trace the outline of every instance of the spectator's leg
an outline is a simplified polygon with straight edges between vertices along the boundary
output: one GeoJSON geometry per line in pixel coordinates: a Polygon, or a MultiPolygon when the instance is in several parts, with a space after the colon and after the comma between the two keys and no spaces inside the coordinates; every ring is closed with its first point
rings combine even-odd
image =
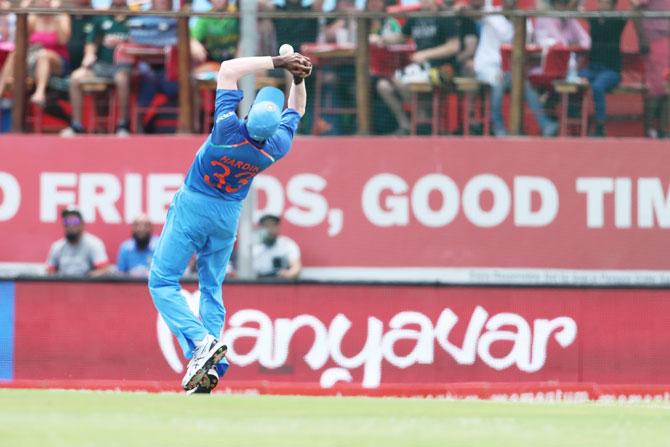
{"type": "Polygon", "coordinates": [[[59,74],[62,72],[63,66],[63,60],[58,54],[50,50],[42,49],[36,54],[35,75],[36,88],[30,99],[31,102],[41,107],[45,106],[46,98],[46,91],[49,79],[52,73],[59,74]]]}
{"type": "Polygon", "coordinates": [[[661,131],[664,138],[670,138],[670,96],[665,95],[659,99],[661,100],[660,108],[660,124],[659,126],[661,131]]]}
{"type": "Polygon", "coordinates": [[[604,136],[604,124],[606,120],[606,93],[610,91],[617,86],[621,78],[620,74],[611,70],[600,70],[593,78],[591,82],[591,86],[593,97],[596,119],[596,136],[604,136]]]}
{"type": "Polygon", "coordinates": [[[0,98],[3,95],[7,84],[13,82],[12,75],[13,77],[14,63],[15,54],[16,53],[12,52],[8,54],[0,74],[0,98]]]}
{"type": "Polygon", "coordinates": [[[390,80],[383,78],[378,81],[377,86],[377,91],[385,103],[389,108],[395,117],[399,127],[398,130],[405,133],[409,133],[410,123],[408,118],[403,109],[402,101],[399,97],[395,87],[390,80]]]}
{"type": "Polygon", "coordinates": [[[558,132],[558,125],[555,121],[550,119],[545,115],[542,104],[536,91],[532,86],[529,81],[525,81],[524,88],[525,99],[541,129],[543,136],[555,136],[558,132]]]}
{"type": "Polygon", "coordinates": [[[502,111],[502,106],[505,89],[505,82],[501,79],[491,85],[490,99],[491,103],[491,118],[494,136],[505,136],[507,133],[504,123],[502,111]]]}
{"type": "Polygon", "coordinates": [[[81,81],[93,74],[90,70],[83,68],[79,68],[73,72],[70,78],[69,91],[69,95],[72,108],[71,128],[83,131],[83,127],[82,123],[83,119],[82,115],[83,113],[83,94],[81,88],[81,81]]]}
{"type": "Polygon", "coordinates": [[[127,69],[117,70],[114,77],[115,86],[118,100],[118,123],[119,127],[128,126],[128,107],[130,87],[130,71],[127,69]]]}

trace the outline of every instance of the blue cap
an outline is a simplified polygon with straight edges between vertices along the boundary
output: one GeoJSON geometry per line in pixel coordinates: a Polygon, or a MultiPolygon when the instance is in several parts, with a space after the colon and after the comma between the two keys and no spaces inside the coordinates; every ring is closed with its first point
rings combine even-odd
{"type": "Polygon", "coordinates": [[[280,90],[274,87],[264,87],[258,92],[247,118],[246,126],[250,136],[255,140],[260,141],[265,141],[275,133],[281,122],[281,116],[284,104],[284,93],[280,90]]]}

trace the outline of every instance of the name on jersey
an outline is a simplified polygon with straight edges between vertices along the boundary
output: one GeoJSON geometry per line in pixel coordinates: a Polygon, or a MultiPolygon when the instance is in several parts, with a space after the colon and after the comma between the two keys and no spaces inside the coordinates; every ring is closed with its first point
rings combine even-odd
{"type": "Polygon", "coordinates": [[[212,179],[209,175],[205,175],[203,179],[209,186],[231,193],[236,192],[249,183],[256,174],[260,172],[260,168],[250,163],[241,161],[227,156],[224,156],[216,160],[211,161],[210,164],[214,167],[220,168],[220,172],[215,172],[211,175],[217,180],[212,179]],[[232,173],[230,167],[238,168],[243,171],[236,174],[232,173]]]}
{"type": "MultiPolygon", "coordinates": [[[[229,166],[256,173],[260,172],[260,168],[250,163],[237,160],[228,156],[224,156],[219,159],[219,161],[229,166]]],[[[212,162],[213,166],[216,163],[212,162]]]]}

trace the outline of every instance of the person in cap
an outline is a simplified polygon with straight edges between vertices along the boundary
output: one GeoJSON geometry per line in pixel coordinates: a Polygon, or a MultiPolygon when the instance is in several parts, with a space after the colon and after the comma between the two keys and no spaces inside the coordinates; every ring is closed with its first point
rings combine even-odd
{"type": "Polygon", "coordinates": [[[68,276],[100,276],[109,272],[110,265],[104,244],[100,239],[84,230],[84,222],[80,211],[74,207],[67,207],[61,213],[64,229],[64,237],[53,243],[49,252],[47,262],[47,273],[68,276]]]}
{"type": "Polygon", "coordinates": [[[271,57],[243,57],[222,62],[218,74],[213,129],[198,151],[182,186],[172,201],[162,233],[156,248],[149,276],[149,289],[157,309],[177,339],[186,358],[191,359],[182,381],[183,388],[189,393],[209,393],[229,367],[225,357],[227,347],[218,340],[224,324],[225,310],[222,299],[222,283],[235,240],[242,203],[255,176],[285,156],[288,152],[300,120],[305,111],[307,95],[303,79],[311,74],[311,63],[305,56],[295,53],[290,55],[271,57]],[[235,112],[244,95],[237,87],[238,80],[245,75],[274,68],[284,68],[294,76],[285,110],[283,91],[268,86],[259,91],[247,116],[240,121],[235,112]],[[179,280],[195,252],[200,290],[199,317],[190,310],[181,294],[179,280]]]}
{"type": "Polygon", "coordinates": [[[287,236],[281,234],[281,220],[279,216],[270,214],[266,214],[261,217],[258,222],[260,239],[252,248],[252,267],[254,272],[258,278],[271,278],[294,279],[299,276],[302,266],[300,249],[296,242],[287,236]]]}

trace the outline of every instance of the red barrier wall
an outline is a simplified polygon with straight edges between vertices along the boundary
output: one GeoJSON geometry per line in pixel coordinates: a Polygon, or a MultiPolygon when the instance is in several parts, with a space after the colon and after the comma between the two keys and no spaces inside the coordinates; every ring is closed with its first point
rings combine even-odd
{"type": "MultiPolygon", "coordinates": [[[[228,314],[224,337],[230,348],[228,356],[232,365],[225,382],[235,385],[282,384],[290,390],[316,390],[333,386],[351,390],[375,389],[436,390],[449,389],[449,383],[485,382],[504,387],[511,382],[521,388],[529,382],[555,382],[573,384],[638,384],[634,389],[669,383],[670,365],[666,350],[670,343],[670,297],[665,290],[610,290],[431,287],[394,287],[349,285],[254,285],[227,284],[224,291],[228,314]]],[[[150,388],[152,383],[167,383],[168,388],[178,385],[183,363],[171,336],[162,329],[144,284],[17,282],[16,291],[14,379],[17,384],[40,381],[68,386],[89,383],[102,383],[150,388]]],[[[187,294],[190,301],[197,302],[197,294],[187,294]]]]}
{"type": "MultiPolygon", "coordinates": [[[[670,260],[664,248],[670,226],[669,184],[670,144],[664,141],[632,140],[388,138],[298,138],[290,155],[254,181],[259,192],[258,211],[283,214],[286,233],[300,243],[305,265],[331,267],[500,267],[585,269],[643,269],[670,270],[670,260]]],[[[140,137],[124,140],[101,137],[73,138],[8,136],[0,139],[0,233],[12,236],[0,238],[0,262],[44,262],[50,243],[62,234],[57,212],[68,203],[78,202],[90,223],[89,230],[104,239],[113,258],[120,242],[129,236],[128,222],[139,210],[147,210],[156,221],[161,221],[170,198],[179,185],[202,139],[198,137],[140,137]]]]}

